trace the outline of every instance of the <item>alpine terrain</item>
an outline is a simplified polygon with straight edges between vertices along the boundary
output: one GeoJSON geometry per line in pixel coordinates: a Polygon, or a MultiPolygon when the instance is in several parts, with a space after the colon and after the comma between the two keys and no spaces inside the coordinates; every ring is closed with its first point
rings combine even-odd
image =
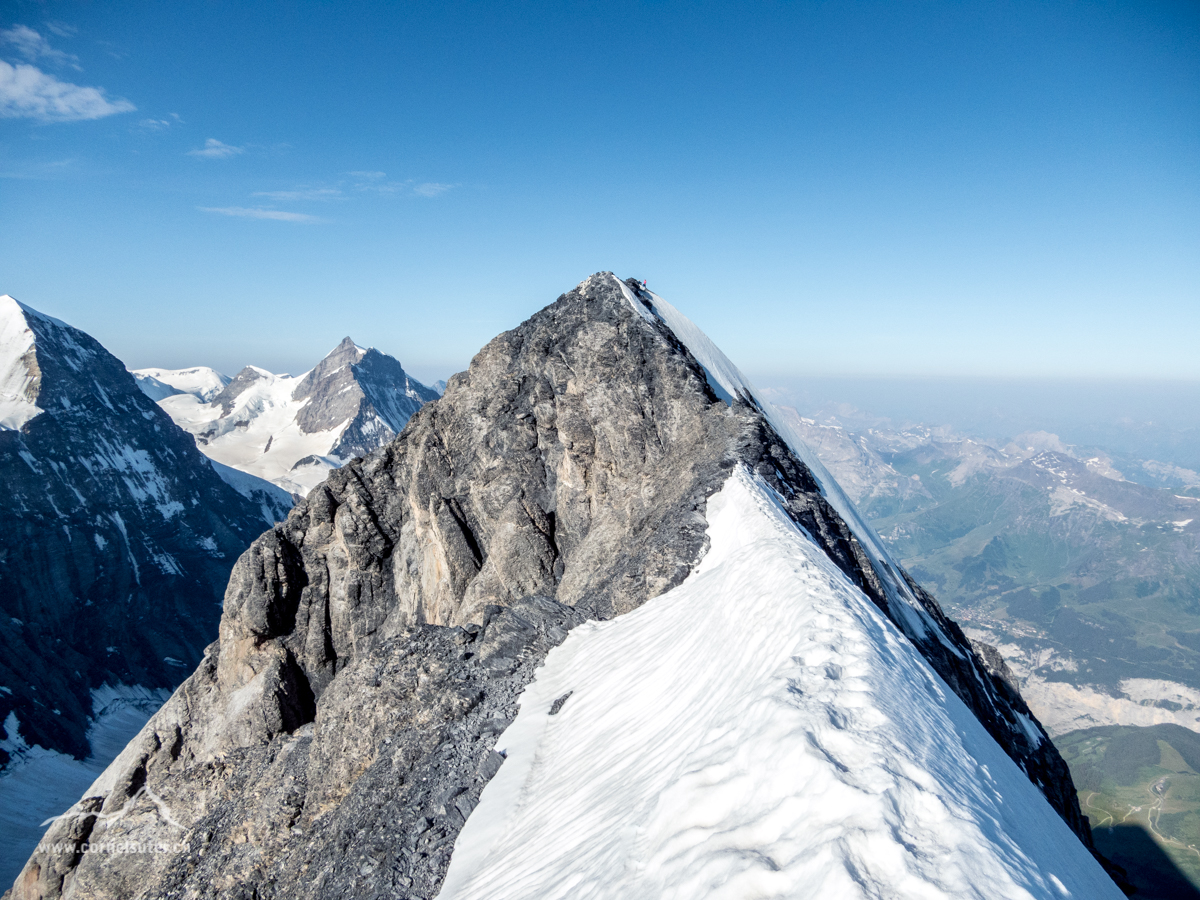
{"type": "Polygon", "coordinates": [[[871,897],[1118,898],[1122,895],[1094,856],[1066,765],[1022,700],[998,653],[971,642],[888,553],[819,463],[714,345],[662,298],[600,272],[488,345],[388,444],[336,470],[239,559],[226,592],[219,636],[197,669],[80,800],[52,825],[13,886],[12,897],[456,898],[871,897]]]}
{"type": "Polygon", "coordinates": [[[204,647],[217,636],[222,591],[235,560],[273,520],[269,512],[228,485],[185,433],[142,393],[124,366],[89,335],[6,297],[0,297],[0,487],[5,515],[0,518],[0,867],[13,876],[36,842],[42,820],[68,806],[202,658],[204,647]]]}
{"type": "Polygon", "coordinates": [[[439,394],[411,378],[396,359],[377,350],[360,348],[348,336],[310,371],[299,376],[279,375],[248,365],[231,379],[207,367],[179,370],[145,369],[134,371],[143,390],[163,408],[177,424],[194,435],[201,450],[219,464],[266,479],[294,496],[303,497],[333,469],[392,440],[415,411],[439,394]]]}
{"type": "Polygon", "coordinates": [[[845,407],[802,418],[786,407],[783,412],[851,496],[896,557],[925,584],[936,585],[969,637],[995,645],[1018,681],[1019,689],[1068,762],[1099,849],[1127,872],[1140,897],[1200,897],[1200,771],[1195,750],[1200,732],[1200,474],[1179,465],[1065,443],[1052,433],[1028,432],[1005,441],[965,435],[948,428],[872,419],[845,407]],[[1189,879],[1194,888],[1169,887],[1189,879]]]}
{"type": "Polygon", "coordinates": [[[834,417],[802,418],[785,409],[789,420],[835,476],[892,550],[923,583],[935,585],[951,599],[953,612],[971,634],[998,646],[1021,681],[1021,690],[1052,735],[1097,726],[1175,723],[1200,732],[1200,476],[1190,470],[1127,457],[1119,463],[1098,450],[1067,446],[1052,433],[1027,433],[1003,444],[922,426],[849,428],[834,417]]]}

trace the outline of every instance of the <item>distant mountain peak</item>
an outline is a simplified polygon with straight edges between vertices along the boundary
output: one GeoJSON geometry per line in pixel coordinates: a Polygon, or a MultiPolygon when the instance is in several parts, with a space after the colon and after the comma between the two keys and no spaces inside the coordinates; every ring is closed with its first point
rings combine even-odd
{"type": "Polygon", "coordinates": [[[292,398],[298,400],[308,397],[317,390],[319,385],[349,366],[359,362],[368,351],[355,344],[351,337],[347,336],[311,370],[302,376],[293,393],[292,398]]]}
{"type": "Polygon", "coordinates": [[[195,389],[199,378],[184,373],[211,372],[205,385],[214,389],[213,377],[224,378],[211,370],[138,370],[143,389],[181,426],[194,434],[201,449],[217,462],[268,480],[292,494],[303,496],[332,469],[355,457],[365,455],[394,437],[418,408],[439,394],[411,378],[396,359],[373,348],[363,348],[348,335],[310,370],[297,377],[274,374],[260,367],[247,366],[208,395],[195,389]],[[161,384],[174,385],[178,390],[156,386],[148,377],[161,384]]]}

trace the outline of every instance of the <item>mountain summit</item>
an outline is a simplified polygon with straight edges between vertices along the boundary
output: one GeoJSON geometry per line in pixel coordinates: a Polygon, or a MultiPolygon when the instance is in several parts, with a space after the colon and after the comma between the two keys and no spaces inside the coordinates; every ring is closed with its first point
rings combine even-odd
{"type": "Polygon", "coordinates": [[[244,367],[232,380],[209,369],[142,369],[134,373],[146,394],[158,402],[177,424],[195,435],[200,449],[216,462],[268,480],[294,495],[304,496],[333,469],[392,440],[416,410],[439,395],[410,377],[396,359],[372,348],[364,349],[347,337],[311,370],[301,376],[277,375],[255,366],[244,367]]]}
{"type": "Polygon", "coordinates": [[[660,297],[601,272],[485,347],[389,444],[335,472],[239,560],[227,590],[219,644],[77,805],[54,825],[14,886],[14,897],[667,897],[1121,897],[1092,855],[1067,769],[992,653],[984,658],[885,550],[827,474],[706,336],[660,297]],[[148,857],[76,852],[84,841],[174,848],[148,857]]]}

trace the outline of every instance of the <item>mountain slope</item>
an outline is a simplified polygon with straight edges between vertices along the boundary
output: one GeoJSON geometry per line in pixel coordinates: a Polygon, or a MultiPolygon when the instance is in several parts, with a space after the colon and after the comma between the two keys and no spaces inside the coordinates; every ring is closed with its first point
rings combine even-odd
{"type": "Polygon", "coordinates": [[[359,348],[348,336],[314,368],[301,376],[278,375],[250,365],[230,379],[210,369],[163,370],[146,369],[135,372],[144,391],[162,407],[178,425],[195,435],[199,446],[214,461],[269,481],[290,493],[303,496],[336,467],[387,442],[401,430],[411,414],[438,394],[408,376],[398,361],[374,349],[359,348]]]}
{"type": "MultiPolygon", "coordinates": [[[[42,747],[82,759],[90,752],[86,735],[93,711],[93,693],[104,685],[139,685],[150,689],[175,687],[217,633],[221,591],[234,560],[265,527],[261,512],[223,482],[191,440],[141,392],[123,366],[89,335],[5,297],[0,297],[0,372],[4,372],[0,465],[5,516],[0,519],[0,717],[5,726],[0,739],[15,748],[42,747]]],[[[9,752],[0,751],[0,763],[10,763],[9,752]]]]}
{"type": "MultiPolygon", "coordinates": [[[[391,443],[335,472],[239,560],[227,591],[219,645],[65,818],[56,823],[14,887],[18,897],[96,896],[436,897],[454,854],[470,853],[459,834],[489,781],[508,766],[496,742],[539,689],[522,694],[551,649],[589,619],[624,626],[627,612],[648,617],[721,567],[723,546],[717,495],[734,477],[760,485],[761,515],[785,530],[787,553],[775,549],[769,570],[790,584],[779,613],[796,625],[782,642],[743,591],[719,589],[709,602],[741,625],[729,654],[766,641],[773,662],[794,666],[800,720],[808,721],[823,778],[842,768],[837,722],[874,725],[876,743],[857,752],[878,761],[906,748],[914,765],[864,771],[886,802],[911,798],[912,832],[976,845],[975,854],[1034,896],[1058,896],[1050,874],[1097,897],[1117,895],[1080,842],[1088,838],[1066,767],[999,667],[991,670],[930,597],[906,577],[816,460],[787,436],[739,373],[692,324],[656,297],[601,272],[489,345],[391,443]],[[949,836],[937,798],[935,760],[909,731],[920,702],[949,756],[941,762],[962,784],[992,777],[1006,791],[997,798],[981,788],[967,802],[982,830],[974,837],[949,836]],[[177,849],[135,861],[102,854],[53,853],[84,841],[154,841],[177,849]],[[1062,868],[1037,879],[1030,873],[1043,850],[1022,845],[1013,831],[1030,808],[1040,834],[1063,854],[1062,868]],[[805,622],[839,609],[860,634],[831,651],[805,622]],[[800,645],[790,638],[814,641],[809,662],[781,659],[800,645]],[[890,679],[905,682],[887,697],[861,688],[890,679]]],[[[617,686],[632,700],[612,710],[609,737],[631,728],[638,746],[654,747],[652,728],[638,710],[639,672],[617,686]]],[[[934,884],[906,836],[878,827],[874,841],[917,884],[934,884]]],[[[748,868],[770,871],[768,814],[741,852],[748,868]]],[[[678,641],[724,639],[719,620],[684,617],[678,641]]],[[[746,749],[781,759],[797,748],[776,730],[746,749]]],[[[986,896],[1001,896],[1006,882],[977,878],[966,861],[959,869],[986,896]]],[[[557,697],[548,711],[568,716],[572,697],[557,697]]],[[[678,770],[686,757],[666,755],[654,764],[678,770]]],[[[855,855],[847,851],[838,862],[849,875],[855,855]]],[[[628,865],[647,863],[637,848],[628,865]]]]}
{"type": "Polygon", "coordinates": [[[1035,897],[1120,895],[1036,789],[883,616],[789,519],[783,502],[762,481],[740,466],[708,503],[710,550],[684,584],[616,621],[577,628],[553,651],[522,698],[521,712],[496,745],[507,759],[460,834],[441,898],[794,896],[919,898],[976,896],[1035,897]]]}

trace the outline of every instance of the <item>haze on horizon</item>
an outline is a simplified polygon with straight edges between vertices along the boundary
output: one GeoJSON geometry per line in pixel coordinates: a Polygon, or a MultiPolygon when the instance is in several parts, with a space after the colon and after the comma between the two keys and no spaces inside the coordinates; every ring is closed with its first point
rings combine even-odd
{"type": "Polygon", "coordinates": [[[0,290],[92,334],[132,367],[210,365],[231,373],[247,363],[295,373],[312,365],[346,334],[394,355],[427,382],[461,369],[479,347],[597,269],[637,276],[682,308],[762,385],[809,376],[1200,380],[1200,8],[1192,3],[769,3],[746,7],[724,4],[427,4],[159,5],[16,0],[0,16],[0,290]]]}

